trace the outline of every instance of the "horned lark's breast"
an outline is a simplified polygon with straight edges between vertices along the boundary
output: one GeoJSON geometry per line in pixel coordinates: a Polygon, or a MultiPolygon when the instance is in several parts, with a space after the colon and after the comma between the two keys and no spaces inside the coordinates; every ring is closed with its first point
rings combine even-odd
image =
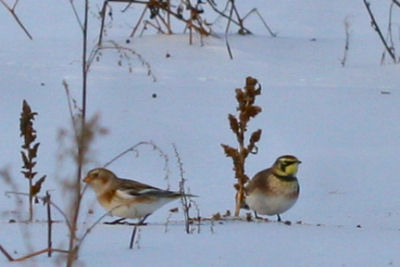
{"type": "Polygon", "coordinates": [[[280,178],[272,174],[269,174],[266,179],[255,186],[251,192],[247,195],[246,200],[247,205],[253,210],[259,214],[266,215],[273,215],[280,214],[286,211],[294,205],[298,198],[299,192],[299,185],[296,177],[291,177],[290,179],[280,178]]]}

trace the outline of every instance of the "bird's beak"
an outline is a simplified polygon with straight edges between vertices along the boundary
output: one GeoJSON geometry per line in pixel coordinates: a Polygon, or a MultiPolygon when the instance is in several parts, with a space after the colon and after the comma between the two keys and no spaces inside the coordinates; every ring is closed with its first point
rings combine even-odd
{"type": "Polygon", "coordinates": [[[83,180],[83,182],[88,183],[92,181],[92,180],[91,176],[86,176],[83,180]]]}
{"type": "Polygon", "coordinates": [[[299,165],[300,164],[303,163],[299,160],[297,161],[299,165]]]}

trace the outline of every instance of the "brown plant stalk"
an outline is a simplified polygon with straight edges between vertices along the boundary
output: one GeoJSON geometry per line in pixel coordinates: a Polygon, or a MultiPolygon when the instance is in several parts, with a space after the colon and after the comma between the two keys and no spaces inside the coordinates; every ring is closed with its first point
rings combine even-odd
{"type": "Polygon", "coordinates": [[[247,144],[245,144],[245,135],[249,121],[262,111],[261,107],[254,105],[256,96],[261,94],[261,86],[259,85],[257,80],[251,77],[247,77],[244,89],[236,89],[236,98],[238,102],[237,112],[238,111],[237,117],[229,113],[228,117],[231,130],[236,136],[238,143],[238,147],[236,148],[223,144],[221,144],[227,157],[233,158],[232,159],[234,167],[233,168],[237,182],[234,186],[237,192],[235,198],[236,203],[235,208],[235,216],[239,216],[240,210],[243,204],[244,198],[244,191],[245,185],[249,179],[245,172],[245,163],[246,159],[250,153],[255,154],[257,153],[257,148],[256,143],[260,140],[262,131],[259,129],[252,133],[247,144]]]}
{"type": "Polygon", "coordinates": [[[22,169],[22,173],[29,182],[29,221],[32,221],[33,217],[33,201],[35,196],[40,192],[42,184],[47,176],[45,175],[43,176],[33,184],[33,180],[38,173],[33,170],[36,165],[36,161],[35,161],[40,143],[35,142],[37,136],[36,131],[33,126],[33,122],[37,113],[32,111],[28,103],[24,99],[20,120],[20,135],[24,141],[22,147],[21,155],[23,163],[22,169]]]}

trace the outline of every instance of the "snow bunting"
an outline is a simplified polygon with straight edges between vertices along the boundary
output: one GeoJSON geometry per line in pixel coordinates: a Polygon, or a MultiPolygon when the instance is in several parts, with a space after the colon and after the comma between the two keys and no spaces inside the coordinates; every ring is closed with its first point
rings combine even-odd
{"type": "MultiPolygon", "coordinates": [[[[181,197],[183,193],[164,190],[132,180],[118,178],[113,172],[104,168],[97,168],[88,172],[87,176],[82,180],[86,183],[94,190],[97,196],[97,199],[101,206],[111,214],[109,215],[125,218],[145,218],[165,204],[173,200],[181,197]]],[[[189,194],[185,196],[194,196],[189,194]]]]}
{"type": "Polygon", "coordinates": [[[300,187],[296,175],[298,170],[298,166],[301,162],[295,157],[290,155],[286,155],[278,158],[272,166],[271,168],[258,172],[249,182],[245,189],[246,196],[245,199],[245,203],[247,207],[254,211],[257,218],[259,214],[268,215],[277,215],[279,221],[281,221],[280,214],[286,211],[294,205],[298,198],[300,187]]]}

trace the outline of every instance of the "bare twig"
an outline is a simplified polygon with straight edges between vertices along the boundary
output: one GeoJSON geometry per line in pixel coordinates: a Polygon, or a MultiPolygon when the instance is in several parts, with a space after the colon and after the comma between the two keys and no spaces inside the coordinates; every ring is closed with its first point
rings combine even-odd
{"type": "MultiPolygon", "coordinates": [[[[225,39],[228,52],[229,55],[231,60],[233,60],[233,57],[229,42],[228,37],[229,30],[231,19],[229,19],[226,27],[225,34],[225,39]]],[[[231,18],[233,14],[233,7],[231,7],[230,11],[229,18],[231,18]]]]}
{"type": "MultiPolygon", "coordinates": [[[[251,33],[251,31],[245,27],[244,27],[243,23],[242,26],[239,21],[233,19],[232,15],[229,15],[229,16],[225,14],[225,10],[227,10],[228,3],[231,3],[232,5],[232,1],[230,0],[228,0],[226,5],[223,11],[218,10],[215,3],[211,0],[207,0],[210,6],[216,13],[232,22],[234,24],[240,27],[244,32],[251,33]]],[[[231,7],[232,9],[232,6],[231,7]]]]}
{"type": "Polygon", "coordinates": [[[277,34],[273,32],[266,22],[265,20],[260,13],[257,8],[254,8],[248,12],[243,18],[243,21],[252,14],[255,13],[260,19],[269,33],[271,37],[276,37],[277,35],[277,34]]]}
{"type": "MultiPolygon", "coordinates": [[[[55,203],[50,199],[48,199],[49,202],[51,206],[52,206],[62,215],[69,230],[72,229],[72,226],[65,212],[55,203]]],[[[7,191],[6,190],[5,195],[11,194],[16,195],[20,195],[24,196],[29,197],[29,194],[27,193],[18,192],[14,191],[7,191]]],[[[43,201],[47,201],[45,196],[35,196],[39,199],[43,201]]]]}
{"type": "Polygon", "coordinates": [[[47,252],[47,253],[51,252],[68,253],[68,251],[67,250],[55,249],[54,248],[50,249],[48,248],[40,250],[18,258],[13,258],[0,244],[0,250],[5,256],[9,261],[14,262],[20,262],[47,252]]]}
{"type": "Polygon", "coordinates": [[[190,225],[191,220],[190,215],[190,210],[192,202],[193,202],[190,197],[185,192],[185,184],[186,180],[184,176],[183,162],[182,161],[179,153],[175,144],[172,144],[177,161],[180,174],[179,190],[181,194],[181,201],[184,215],[185,225],[185,230],[187,234],[193,233],[191,232],[190,225]]]}
{"type": "MultiPolygon", "coordinates": [[[[387,35],[386,37],[388,41],[388,44],[390,44],[390,48],[392,49],[394,55],[395,53],[395,47],[393,39],[392,29],[392,25],[393,9],[395,4],[396,3],[392,2],[389,9],[389,14],[387,31],[387,35]]],[[[384,50],[382,54],[381,61],[381,65],[382,63],[383,65],[386,54],[386,50],[384,50]]]]}
{"type": "Polygon", "coordinates": [[[80,246],[87,236],[93,229],[97,224],[99,224],[102,219],[109,215],[112,211],[113,210],[120,207],[122,205],[118,205],[109,211],[105,213],[96,220],[91,226],[87,228],[83,235],[80,239],[80,241],[79,246],[80,246]]]}
{"type": "Polygon", "coordinates": [[[349,49],[350,35],[350,24],[349,19],[347,16],[344,21],[345,33],[345,42],[344,53],[341,62],[342,67],[346,67],[345,66],[347,60],[347,57],[349,49]]]}
{"type": "Polygon", "coordinates": [[[393,51],[389,46],[386,41],[378,25],[372,12],[370,7],[370,3],[366,0],[363,0],[365,6],[367,10],[371,20],[371,25],[375,31],[376,31],[380,39],[386,50],[392,59],[395,64],[396,62],[396,57],[393,52],[393,51]]]}
{"type": "Polygon", "coordinates": [[[151,67],[150,63],[145,60],[141,55],[131,48],[129,47],[122,46],[117,43],[114,41],[109,41],[105,42],[101,45],[96,45],[91,51],[88,57],[87,62],[88,69],[89,69],[95,60],[98,59],[98,55],[101,51],[108,50],[112,50],[117,51],[120,55],[120,57],[127,61],[128,61],[129,70],[131,73],[132,69],[130,60],[132,56],[136,57],[146,69],[147,71],[147,75],[151,77],[154,82],[158,80],[157,79],[152,70],[151,67]]]}
{"type": "Polygon", "coordinates": [[[65,79],[62,83],[66,93],[68,106],[69,111],[70,115],[70,119],[71,119],[74,132],[75,138],[78,138],[79,132],[78,134],[77,126],[77,122],[73,112],[73,107],[72,102],[74,102],[74,101],[71,96],[68,84],[65,79]]]}
{"type": "Polygon", "coordinates": [[[71,7],[75,17],[79,26],[82,31],[84,30],[84,26],[80,18],[75,5],[74,2],[74,0],[68,0],[70,1],[70,5],[71,7]]]}
{"type": "MultiPolygon", "coordinates": [[[[72,210],[71,229],[69,238],[69,242],[67,262],[66,266],[71,267],[76,259],[77,258],[78,248],[75,244],[77,231],[77,225],[81,204],[81,180],[82,171],[87,144],[84,143],[88,141],[85,135],[86,129],[86,111],[87,83],[88,71],[89,71],[87,59],[88,23],[89,0],[85,0],[84,11],[84,18],[82,30],[82,67],[81,65],[82,73],[82,109],[80,130],[79,135],[76,141],[77,145],[77,160],[76,158],[77,167],[76,178],[74,188],[74,196],[72,210]]],[[[72,2],[69,3],[73,6],[72,2]]]]}
{"type": "Polygon", "coordinates": [[[134,225],[133,231],[131,237],[129,248],[132,249],[133,249],[133,246],[135,239],[138,227],[141,225],[143,225],[145,221],[150,214],[148,214],[142,218],[138,223],[137,225],[134,225]]]}
{"type": "MultiPolygon", "coordinates": [[[[161,20],[163,24],[166,28],[168,33],[172,33],[170,20],[168,17],[172,16],[179,21],[181,21],[190,29],[192,29],[201,34],[206,36],[210,35],[211,31],[207,28],[207,24],[203,20],[199,18],[199,10],[188,2],[186,6],[190,13],[190,18],[184,18],[180,12],[177,12],[172,9],[168,2],[157,1],[151,0],[146,1],[134,0],[105,0],[103,6],[101,14],[102,19],[99,37],[99,46],[102,42],[102,36],[104,28],[105,12],[106,6],[110,3],[121,3],[138,4],[145,5],[145,9],[147,9],[151,11],[150,19],[156,19],[156,23],[159,23],[158,20],[161,20]],[[167,15],[167,19],[164,19],[159,12],[159,10],[164,11],[167,15]]],[[[135,27],[133,34],[136,30],[139,23],[142,19],[145,12],[144,10],[135,27]]],[[[155,26],[155,28],[163,32],[160,25],[159,26],[155,26]]],[[[150,25],[146,19],[146,24],[150,25]]]]}
{"type": "Polygon", "coordinates": [[[8,10],[15,20],[20,27],[28,37],[31,40],[33,40],[33,38],[32,36],[24,25],[15,12],[15,8],[16,8],[19,1],[20,0],[16,0],[14,3],[13,7],[10,7],[4,0],[0,0],[0,3],[8,10]]]}
{"type": "Polygon", "coordinates": [[[392,0],[392,2],[398,6],[399,8],[400,6],[400,2],[397,0],[392,0]]]}
{"type": "Polygon", "coordinates": [[[51,257],[52,251],[52,224],[51,207],[51,197],[48,191],[46,191],[45,201],[47,212],[48,230],[48,257],[51,257]]]}
{"type": "MultiPolygon", "coordinates": [[[[141,24],[145,14],[147,12],[148,8],[147,6],[143,9],[142,13],[139,18],[134,28],[133,29],[131,34],[130,35],[131,38],[134,37],[135,34],[140,24],[141,24]]],[[[101,41],[99,38],[99,43],[101,43],[101,41]]]]}

